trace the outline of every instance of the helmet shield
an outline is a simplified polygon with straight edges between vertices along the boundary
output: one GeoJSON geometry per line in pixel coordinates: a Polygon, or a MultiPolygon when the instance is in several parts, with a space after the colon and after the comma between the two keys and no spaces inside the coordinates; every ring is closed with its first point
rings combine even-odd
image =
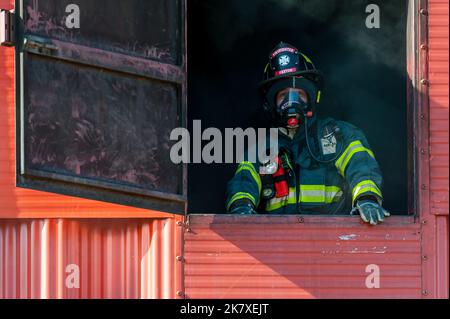
{"type": "Polygon", "coordinates": [[[300,64],[299,56],[295,49],[286,48],[283,50],[279,50],[279,53],[275,53],[271,55],[270,63],[270,67],[276,77],[281,75],[299,71],[299,62],[300,64]]]}

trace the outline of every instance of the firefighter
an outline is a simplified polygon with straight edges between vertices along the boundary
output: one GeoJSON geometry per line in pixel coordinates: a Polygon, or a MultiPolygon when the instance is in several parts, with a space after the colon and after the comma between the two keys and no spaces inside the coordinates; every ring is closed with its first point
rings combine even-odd
{"type": "Polygon", "coordinates": [[[319,104],[324,84],[323,74],[316,69],[310,58],[291,45],[281,42],[270,54],[269,61],[264,70],[264,79],[258,86],[264,101],[263,110],[270,116],[273,126],[279,128],[278,146],[278,154],[274,160],[265,163],[244,161],[239,164],[235,174],[228,184],[227,191],[227,211],[232,214],[254,214],[258,212],[270,214],[339,214],[348,211],[352,214],[359,214],[362,220],[373,225],[383,222],[390,214],[383,208],[382,179],[380,168],[365,136],[361,130],[347,122],[317,116],[316,109],[319,104]]]}

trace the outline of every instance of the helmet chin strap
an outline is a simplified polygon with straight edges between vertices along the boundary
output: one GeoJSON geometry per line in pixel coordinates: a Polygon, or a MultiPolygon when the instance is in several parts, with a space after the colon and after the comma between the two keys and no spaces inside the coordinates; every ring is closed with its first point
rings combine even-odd
{"type": "Polygon", "coordinates": [[[279,129],[283,134],[287,136],[291,139],[293,139],[297,133],[299,129],[300,128],[292,128],[284,127],[280,127],[279,129]]]}

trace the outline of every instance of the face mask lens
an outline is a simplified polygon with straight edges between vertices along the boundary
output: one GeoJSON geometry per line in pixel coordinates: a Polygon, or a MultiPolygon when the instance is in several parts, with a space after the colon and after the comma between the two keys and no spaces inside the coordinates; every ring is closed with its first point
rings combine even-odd
{"type": "Polygon", "coordinates": [[[277,106],[284,110],[290,107],[299,107],[301,104],[301,98],[299,90],[294,89],[290,89],[287,91],[281,92],[278,97],[277,100],[277,106]]]}
{"type": "Polygon", "coordinates": [[[280,91],[276,99],[279,114],[283,125],[289,128],[295,128],[299,127],[300,123],[301,115],[303,114],[307,107],[306,101],[307,99],[305,92],[301,90],[295,88],[291,88],[280,91]]]}

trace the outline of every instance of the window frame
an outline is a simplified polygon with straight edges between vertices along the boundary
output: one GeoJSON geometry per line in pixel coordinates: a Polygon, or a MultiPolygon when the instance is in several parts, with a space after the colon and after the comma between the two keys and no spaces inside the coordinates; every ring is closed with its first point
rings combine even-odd
{"type": "Polygon", "coordinates": [[[407,39],[407,63],[408,85],[407,84],[408,97],[407,110],[409,123],[408,156],[413,168],[408,187],[410,191],[409,196],[409,208],[415,218],[420,218],[424,213],[429,211],[430,160],[429,155],[429,118],[430,120],[429,99],[428,64],[428,0],[409,0],[407,39]]]}
{"type": "MultiPolygon", "coordinates": [[[[410,0],[408,4],[407,47],[407,72],[408,76],[407,91],[408,97],[407,101],[408,131],[408,164],[409,170],[408,188],[410,192],[408,198],[408,214],[396,217],[413,217],[414,222],[420,216],[421,212],[428,211],[429,205],[429,187],[430,181],[429,160],[429,97],[428,74],[428,39],[427,0],[410,0]]],[[[24,187],[40,191],[45,190],[46,180],[25,184],[21,179],[20,168],[21,150],[22,144],[21,117],[23,113],[23,95],[20,91],[23,75],[21,67],[22,60],[17,45],[16,48],[16,165],[17,187],[24,187]]],[[[183,128],[187,125],[187,58],[187,54],[182,54],[181,70],[185,74],[181,88],[182,100],[182,116],[183,128]]],[[[184,17],[181,22],[182,52],[186,52],[187,42],[186,0],[180,0],[184,17]]],[[[112,192],[107,189],[105,193],[94,198],[87,193],[80,191],[80,197],[87,199],[104,200],[110,202],[112,192]]],[[[183,164],[183,195],[179,199],[183,201],[185,207],[187,202],[187,164],[183,164]]],[[[23,0],[16,0],[16,25],[20,25],[23,15],[21,8],[23,0]]],[[[126,194],[114,202],[120,204],[139,207],[137,203],[129,202],[130,197],[126,194]]],[[[46,190],[64,195],[64,183],[56,182],[54,186],[46,190]]],[[[65,217],[82,217],[87,214],[80,212],[75,212],[65,217]]],[[[108,214],[89,214],[90,217],[108,217],[108,214]]],[[[164,198],[160,198],[162,207],[166,202],[164,198]]],[[[16,36],[17,42],[21,43],[22,38],[16,36]]],[[[19,35],[20,29],[16,28],[17,35],[19,35]]],[[[188,210],[184,209],[184,213],[186,216],[188,210]]],[[[123,217],[134,217],[128,214],[123,217]]],[[[33,213],[29,215],[35,217],[33,213]]],[[[47,217],[43,215],[39,217],[47,217]]]]}
{"type": "MultiPolygon", "coordinates": [[[[407,186],[408,190],[408,199],[407,212],[394,217],[408,219],[415,224],[423,211],[427,213],[429,206],[429,183],[430,179],[429,164],[429,105],[428,64],[428,22],[427,18],[428,12],[428,0],[409,0],[407,5],[406,50],[406,68],[407,80],[406,91],[407,97],[406,101],[407,125],[407,154],[408,176],[407,186]]],[[[318,214],[308,214],[306,218],[325,218],[327,222],[330,218],[337,223],[351,217],[346,215],[325,216],[318,214]]],[[[194,212],[188,215],[199,215],[194,212]]]]}

